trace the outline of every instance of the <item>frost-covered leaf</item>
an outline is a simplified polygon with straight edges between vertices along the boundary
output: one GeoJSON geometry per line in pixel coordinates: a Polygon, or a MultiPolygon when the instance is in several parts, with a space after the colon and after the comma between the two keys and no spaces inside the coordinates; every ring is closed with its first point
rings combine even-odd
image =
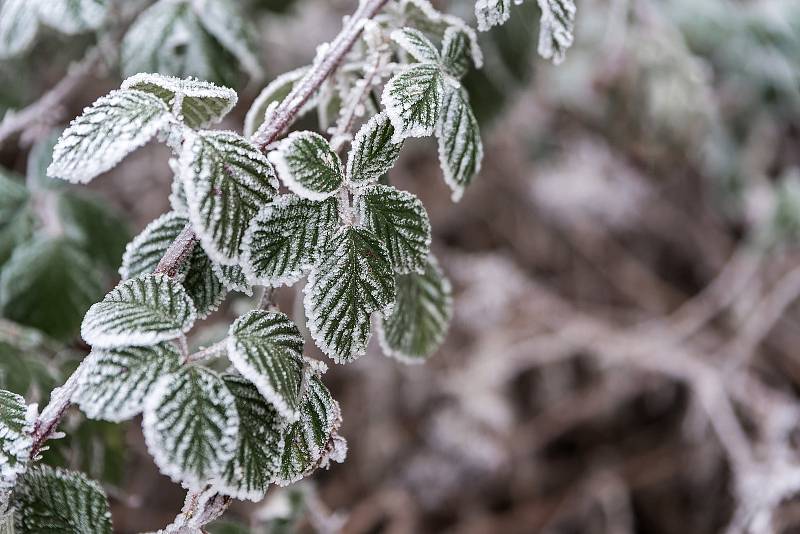
{"type": "MultiPolygon", "coordinates": [[[[252,137],[265,121],[267,113],[271,106],[277,105],[289,94],[308,71],[308,67],[302,67],[278,76],[263,89],[253,103],[245,118],[244,133],[247,137],[252,137]]],[[[316,106],[318,97],[316,92],[303,106],[297,115],[302,116],[316,106]]]]}
{"type": "Polygon", "coordinates": [[[229,461],[234,457],[237,449],[240,423],[235,399],[221,378],[211,370],[197,366],[186,366],[175,373],[163,376],[157,383],[145,402],[143,424],[144,435],[148,448],[161,472],[177,482],[182,482],[195,490],[222,474],[229,461]]]}
{"type": "Polygon", "coordinates": [[[382,94],[382,100],[386,113],[395,129],[393,140],[397,142],[408,137],[423,137],[433,133],[439,114],[445,89],[445,81],[438,65],[430,63],[412,64],[392,78],[386,85],[382,94]]]}
{"type": "Polygon", "coordinates": [[[4,508],[4,494],[13,488],[19,475],[24,472],[28,463],[33,442],[32,433],[36,417],[36,410],[28,408],[23,397],[10,391],[0,390],[0,514],[4,508]]]}
{"type": "Polygon", "coordinates": [[[555,64],[559,64],[564,60],[566,51],[573,43],[574,22],[576,11],[576,6],[574,0],[537,0],[541,11],[538,52],[544,59],[549,59],[555,64]]]}
{"type": "Polygon", "coordinates": [[[105,296],[103,300],[91,307],[84,318],[81,328],[81,335],[87,343],[98,348],[109,348],[133,345],[147,345],[177,338],[190,329],[194,322],[196,314],[194,305],[184,288],[177,282],[164,275],[144,275],[121,283],[105,296]]]}
{"type": "Polygon", "coordinates": [[[112,210],[104,200],[84,192],[80,195],[69,192],[62,192],[58,197],[58,214],[65,235],[70,238],[92,258],[100,263],[110,271],[116,270],[120,264],[126,245],[130,238],[130,233],[127,223],[120,215],[118,210],[112,210]]]}
{"type": "MultiPolygon", "coordinates": [[[[153,272],[169,247],[189,222],[187,218],[174,212],[168,212],[153,221],[132,241],[127,245],[120,270],[120,275],[124,280],[153,272]]],[[[225,288],[216,275],[211,261],[198,244],[180,271],[176,280],[180,282],[194,303],[198,318],[204,318],[219,307],[225,295],[225,288]]]]}
{"type": "Polygon", "coordinates": [[[252,297],[252,285],[248,280],[241,266],[237,265],[221,265],[213,262],[212,267],[214,273],[221,282],[226,290],[231,291],[237,291],[252,297]]]}
{"type": "Polygon", "coordinates": [[[393,267],[398,272],[409,272],[421,269],[429,252],[431,239],[431,229],[428,215],[420,200],[410,193],[385,185],[374,185],[359,193],[356,200],[356,208],[363,225],[378,238],[385,247],[393,267]]]}
{"type": "Polygon", "coordinates": [[[381,113],[371,118],[367,123],[363,125],[353,140],[347,163],[346,175],[349,182],[355,185],[361,185],[373,182],[392,168],[397,160],[402,146],[402,142],[393,142],[394,128],[385,113],[381,113]]]}
{"type": "Polygon", "coordinates": [[[395,289],[394,273],[388,253],[382,243],[370,232],[361,228],[343,227],[336,232],[322,261],[311,271],[305,290],[304,303],[310,332],[318,347],[338,363],[350,362],[364,354],[371,334],[370,318],[373,312],[388,313],[394,301],[395,289]]]}
{"type": "Polygon", "coordinates": [[[29,49],[33,43],[38,29],[38,16],[35,2],[28,0],[4,0],[0,6],[0,59],[6,59],[21,54],[29,49]]]}
{"type": "Polygon", "coordinates": [[[210,82],[189,78],[184,79],[158,74],[150,74],[140,73],[128,78],[122,83],[121,88],[141,91],[153,94],[160,98],[190,128],[203,128],[218,122],[231,111],[238,101],[238,97],[235,91],[226,87],[220,87],[210,82]]]}
{"type": "Polygon", "coordinates": [[[93,303],[103,295],[102,276],[87,256],[73,241],[62,238],[40,238],[26,243],[16,248],[13,255],[5,265],[0,276],[0,311],[2,316],[19,323],[39,329],[55,338],[66,340],[74,337],[80,324],[80,319],[93,303]]]}
{"type": "Polygon", "coordinates": [[[244,18],[238,7],[239,2],[232,0],[192,0],[193,8],[205,28],[218,42],[232,54],[249,74],[254,77],[260,76],[262,72],[258,59],[255,43],[255,30],[248,20],[244,18]]]}
{"type": "Polygon", "coordinates": [[[291,191],[302,197],[314,200],[323,200],[333,195],[339,190],[344,178],[344,173],[341,162],[337,154],[333,150],[327,140],[317,133],[306,131],[294,132],[281,142],[276,150],[270,153],[270,159],[275,165],[281,179],[291,191]]]}
{"type": "Polygon", "coordinates": [[[194,230],[209,257],[216,262],[226,265],[237,264],[243,236],[251,220],[262,206],[272,199],[278,186],[272,166],[258,148],[242,137],[232,132],[205,131],[186,133],[180,160],[181,174],[189,205],[189,216],[194,230]]]}
{"type": "Polygon", "coordinates": [[[488,30],[495,26],[499,26],[503,24],[510,18],[511,4],[511,0],[477,0],[475,7],[475,13],[478,24],[478,29],[483,32],[488,30]]]}
{"type": "Polygon", "coordinates": [[[391,38],[410,54],[413,58],[420,62],[438,63],[440,59],[440,54],[435,45],[419,30],[412,28],[402,28],[391,33],[391,38]]]}
{"type": "Polygon", "coordinates": [[[16,527],[19,533],[86,534],[112,534],[111,514],[106,496],[99,483],[89,479],[83,474],[43,465],[39,465],[32,468],[21,478],[15,491],[16,527]]]}
{"type": "Polygon", "coordinates": [[[450,282],[444,275],[432,255],[426,263],[423,272],[397,275],[397,294],[395,306],[391,315],[382,319],[378,330],[382,349],[388,355],[408,363],[421,363],[437,350],[444,338],[452,316],[452,299],[450,282]]]}
{"type": "Polygon", "coordinates": [[[451,27],[446,30],[442,46],[442,64],[445,71],[452,76],[458,79],[462,78],[469,71],[471,58],[470,51],[470,42],[467,34],[462,30],[456,27],[451,27]]]}
{"type": "Polygon", "coordinates": [[[189,222],[187,218],[174,212],[169,212],[160,216],[147,225],[142,232],[138,235],[127,245],[119,272],[123,280],[134,278],[142,274],[148,274],[153,272],[164,254],[171,244],[189,222]]]}
{"type": "Polygon", "coordinates": [[[49,176],[59,178],[76,183],[87,183],[97,176],[111,169],[128,154],[146,143],[172,119],[169,110],[161,100],[149,93],[129,90],[116,90],[99,99],[74,120],[61,136],[54,150],[53,160],[47,171],[49,176]]]}
{"type": "Polygon", "coordinates": [[[444,41],[444,35],[448,28],[454,27],[460,30],[468,37],[470,44],[470,52],[473,62],[478,69],[483,65],[483,57],[475,31],[458,16],[440,12],[432,6],[428,0],[398,0],[398,6],[399,12],[406,25],[416,28],[439,41],[444,41]]]}
{"type": "Polygon", "coordinates": [[[295,282],[319,260],[337,226],[339,217],[337,200],[333,197],[320,202],[309,200],[293,195],[282,195],[275,198],[273,202],[264,207],[253,221],[245,236],[243,248],[242,260],[247,276],[256,283],[274,287],[295,282]]]}
{"type": "Polygon", "coordinates": [[[88,356],[73,399],[89,418],[118,422],[131,418],[141,412],[147,395],[151,392],[157,380],[162,376],[176,371],[181,366],[181,356],[172,343],[164,342],[156,345],[144,347],[124,347],[113,349],[96,349],[88,356]]]}
{"type": "Polygon", "coordinates": [[[308,387],[301,406],[300,419],[286,428],[284,435],[284,447],[281,455],[279,471],[275,481],[279,485],[284,486],[301,479],[316,468],[333,440],[340,423],[340,410],[338,404],[332,397],[329,390],[317,376],[309,378],[308,387]]]}
{"type": "Polygon", "coordinates": [[[235,498],[258,501],[263,498],[278,469],[283,443],[282,429],[285,423],[252,383],[239,376],[225,375],[223,380],[235,399],[236,408],[239,418],[239,443],[235,455],[214,485],[221,492],[235,498]]]}
{"type": "MultiPolygon", "coordinates": [[[[39,19],[45,24],[67,34],[76,34],[99,28],[105,20],[108,6],[108,0],[38,0],[39,19]]],[[[27,0],[31,3],[37,3],[32,0],[27,0]]]]}
{"type": "Polygon", "coordinates": [[[180,179],[179,164],[178,160],[175,158],[171,158],[169,162],[174,174],[171,185],[171,190],[168,199],[172,210],[180,215],[188,217],[188,205],[182,180],[180,179]]]}
{"type": "Polygon", "coordinates": [[[230,85],[236,81],[238,63],[204,27],[192,7],[191,2],[183,1],[166,0],[156,2],[137,17],[127,32],[122,43],[120,60],[123,73],[126,77],[142,72],[157,72],[181,77],[194,76],[200,79],[209,80],[230,85]]]}
{"type": "Polygon", "coordinates": [[[301,384],[303,377],[303,366],[302,353],[304,341],[296,325],[284,313],[254,310],[238,318],[229,329],[227,346],[229,359],[236,369],[246,378],[254,384],[269,403],[274,406],[281,416],[291,422],[296,419],[301,384]]]}
{"type": "Polygon", "coordinates": [[[201,247],[197,246],[189,259],[187,271],[181,283],[193,302],[199,319],[205,318],[218,309],[226,294],[225,286],[214,273],[213,263],[201,247]]]}
{"type": "Polygon", "coordinates": [[[478,122],[467,99],[467,95],[463,88],[448,88],[444,99],[439,122],[436,129],[439,157],[445,181],[453,192],[452,197],[455,202],[461,198],[465,189],[480,170],[483,156],[483,149],[478,122]]]}

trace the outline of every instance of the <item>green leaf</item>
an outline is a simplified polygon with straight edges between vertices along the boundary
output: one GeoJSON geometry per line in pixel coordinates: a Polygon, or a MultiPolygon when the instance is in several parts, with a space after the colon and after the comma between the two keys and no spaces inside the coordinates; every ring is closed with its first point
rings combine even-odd
{"type": "Polygon", "coordinates": [[[87,183],[97,176],[113,168],[128,154],[146,143],[172,119],[165,104],[154,95],[140,91],[118,90],[100,98],[71,123],[61,136],[54,149],[53,160],[47,171],[49,176],[77,183],[87,183]]]}
{"type": "Polygon", "coordinates": [[[32,46],[38,29],[38,21],[36,4],[30,0],[4,0],[0,8],[0,59],[7,59],[24,53],[32,46]]]}
{"type": "MultiPolygon", "coordinates": [[[[65,34],[76,34],[98,29],[106,19],[108,0],[40,0],[38,4],[39,8],[39,19],[45,24],[65,34]]],[[[29,0],[30,4],[36,1],[29,0]]]]}
{"type": "Polygon", "coordinates": [[[324,460],[324,456],[334,446],[335,434],[341,422],[339,405],[332,397],[329,390],[318,377],[314,376],[309,379],[308,388],[304,397],[299,420],[287,427],[284,434],[284,446],[280,459],[280,467],[275,482],[280,485],[284,486],[301,479],[315,469],[324,460]]]}
{"type": "Polygon", "coordinates": [[[223,380],[235,399],[235,404],[240,423],[239,430],[238,447],[234,456],[228,463],[221,477],[214,485],[219,491],[235,498],[258,501],[263,498],[278,469],[283,443],[282,429],[284,424],[280,417],[271,405],[267,402],[254,385],[242,377],[231,375],[224,375],[223,380]]]}
{"type": "Polygon", "coordinates": [[[101,486],[80,473],[39,465],[29,470],[20,480],[15,492],[16,526],[20,534],[33,533],[108,534],[112,533],[111,516],[106,496],[101,486]]]}
{"type": "Polygon", "coordinates": [[[458,202],[466,188],[480,170],[483,156],[483,149],[478,122],[474,115],[466,93],[462,88],[449,88],[446,92],[441,112],[441,116],[436,129],[439,157],[445,181],[452,191],[452,199],[458,202]]]}
{"type": "Polygon", "coordinates": [[[237,265],[221,265],[213,262],[212,267],[214,273],[228,291],[236,291],[241,292],[249,296],[253,295],[252,285],[247,279],[241,266],[237,265]]]}
{"type": "Polygon", "coordinates": [[[195,490],[221,475],[237,451],[240,422],[234,397],[220,377],[211,370],[196,366],[185,366],[177,372],[161,377],[145,404],[143,423],[144,436],[149,450],[161,472],[177,482],[183,483],[195,490]]]}
{"type": "MultiPolygon", "coordinates": [[[[308,71],[308,67],[302,67],[279,75],[261,91],[254,101],[245,118],[244,133],[248,138],[255,134],[265,121],[268,111],[287,97],[297,84],[308,71]]],[[[315,107],[317,103],[318,94],[316,92],[303,106],[299,113],[300,117],[315,107]]]]}
{"type": "Polygon", "coordinates": [[[341,161],[326,139],[316,133],[308,131],[294,132],[281,142],[276,150],[270,153],[270,160],[274,163],[280,177],[290,190],[299,196],[313,200],[323,200],[335,194],[341,186],[344,178],[344,173],[341,161]]]}
{"type": "Polygon", "coordinates": [[[29,239],[33,231],[33,215],[30,207],[28,191],[17,176],[0,169],[0,267],[11,257],[15,248],[29,239]]]}
{"type": "MultiPolygon", "coordinates": [[[[126,248],[120,272],[122,278],[127,279],[153,272],[169,247],[189,222],[187,218],[174,212],[168,212],[151,222],[126,248]]],[[[194,249],[188,261],[184,263],[176,279],[183,286],[194,303],[198,318],[205,318],[219,307],[226,293],[222,283],[215,274],[212,262],[198,244],[194,249]]]]}
{"type": "Polygon", "coordinates": [[[537,0],[541,11],[538,52],[543,57],[550,60],[555,64],[560,64],[565,58],[566,51],[573,43],[574,21],[576,13],[576,6],[574,0],[537,0]]]}
{"type": "Polygon", "coordinates": [[[274,406],[280,416],[291,422],[296,420],[301,384],[303,377],[303,362],[302,355],[304,340],[296,325],[283,313],[254,310],[238,318],[229,329],[227,346],[229,359],[236,369],[246,378],[255,385],[268,402],[274,406]]]}
{"type": "Polygon", "coordinates": [[[22,210],[26,208],[28,202],[29,196],[27,189],[20,179],[15,175],[0,168],[0,228],[2,228],[18,216],[22,210]]]}
{"type": "Polygon", "coordinates": [[[123,73],[126,77],[143,72],[155,72],[182,77],[192,76],[229,85],[236,81],[238,61],[204,28],[192,7],[193,2],[175,1],[158,1],[140,14],[131,26],[122,41],[120,61],[123,73]]]}
{"type": "Polygon", "coordinates": [[[19,246],[0,274],[0,310],[5,318],[36,328],[57,339],[64,340],[74,337],[80,324],[80,319],[92,303],[102,296],[102,277],[90,260],[72,241],[62,238],[42,238],[19,246]]]}
{"type": "Polygon", "coordinates": [[[77,389],[72,399],[89,418],[118,422],[134,417],[142,411],[145,400],[159,378],[178,369],[181,364],[181,356],[172,343],[166,342],[146,347],[124,347],[113,349],[94,349],[83,365],[85,369],[81,375],[77,389]]]}
{"type": "Polygon", "coordinates": [[[186,192],[192,225],[206,252],[213,261],[225,265],[238,263],[242,239],[249,224],[260,208],[273,198],[278,186],[272,166],[258,148],[243,138],[231,132],[205,132],[187,132],[180,160],[181,176],[186,192]]]}
{"type": "Polygon", "coordinates": [[[484,32],[489,30],[494,26],[498,26],[502,25],[510,18],[511,6],[511,0],[477,0],[475,7],[475,13],[478,24],[478,30],[484,32]]]}
{"type": "Polygon", "coordinates": [[[134,278],[142,274],[148,274],[153,272],[164,254],[171,244],[189,222],[187,218],[174,212],[169,212],[160,216],[147,225],[142,232],[133,239],[126,247],[119,273],[123,280],[134,278]]]}
{"type": "Polygon", "coordinates": [[[394,128],[385,113],[381,113],[371,118],[359,131],[354,138],[348,158],[346,173],[348,181],[353,185],[358,186],[374,182],[392,168],[398,159],[403,142],[393,142],[394,128]]]}
{"type": "Polygon", "coordinates": [[[451,76],[457,79],[462,78],[469,71],[471,58],[470,57],[470,43],[468,35],[462,30],[456,27],[450,27],[445,31],[442,47],[442,64],[445,71],[451,76]]]}
{"type": "Polygon", "coordinates": [[[211,313],[217,310],[224,299],[226,291],[222,283],[215,274],[213,268],[213,263],[201,247],[196,246],[194,251],[188,262],[188,269],[181,283],[194,303],[197,313],[197,318],[202,319],[208,317],[211,313]]]}
{"type": "Polygon", "coordinates": [[[14,488],[18,476],[24,473],[28,463],[33,442],[32,435],[36,418],[36,410],[28,408],[23,397],[10,391],[0,390],[0,513],[4,510],[6,497],[5,493],[14,488]]]}
{"type": "Polygon", "coordinates": [[[338,224],[338,203],[334,197],[320,202],[304,199],[294,195],[282,195],[275,198],[273,202],[264,207],[253,221],[245,236],[243,247],[242,262],[247,276],[258,284],[274,287],[295,282],[319,260],[338,224]]]}
{"type": "Polygon", "coordinates": [[[396,42],[404,49],[415,59],[419,62],[426,63],[438,63],[441,58],[440,54],[435,45],[419,30],[412,28],[402,28],[391,33],[391,39],[396,42]]]}
{"type": "Polygon", "coordinates": [[[194,322],[196,314],[194,305],[189,296],[180,284],[164,275],[145,275],[122,282],[106,295],[104,299],[91,307],[84,318],[81,328],[82,337],[89,344],[98,348],[110,348],[134,345],[148,345],[177,338],[190,329],[194,322]]]}
{"type": "Polygon", "coordinates": [[[420,270],[424,264],[430,249],[431,229],[427,212],[419,199],[412,194],[386,185],[374,185],[360,192],[356,198],[356,208],[363,225],[379,239],[386,248],[392,265],[395,270],[402,273],[420,270]]]}
{"type": "Polygon", "coordinates": [[[304,301],[309,330],[318,347],[339,364],[349,362],[364,354],[371,334],[370,318],[373,312],[386,313],[391,310],[395,294],[395,280],[389,256],[383,245],[371,232],[361,228],[341,227],[334,236],[324,258],[310,273],[306,287],[304,301]]]}
{"type": "Polygon", "coordinates": [[[54,351],[47,348],[42,335],[39,331],[15,326],[12,332],[0,331],[0,388],[17,392],[34,400],[45,399],[47,394],[58,385],[59,374],[47,363],[54,355],[54,351]]]}
{"type": "Polygon", "coordinates": [[[255,29],[248,19],[243,16],[238,7],[239,3],[228,0],[202,0],[194,3],[195,12],[206,30],[228,51],[233,55],[241,66],[253,77],[259,77],[262,73],[257,54],[255,29]]]}
{"type": "Polygon", "coordinates": [[[58,212],[65,235],[71,238],[82,247],[90,257],[100,262],[103,266],[112,271],[116,270],[120,263],[127,243],[130,238],[130,232],[126,221],[99,199],[93,197],[65,192],[58,197],[58,212]]]}
{"type": "Polygon", "coordinates": [[[66,186],[63,181],[47,176],[47,169],[52,161],[53,152],[58,140],[63,132],[60,128],[50,132],[35,143],[32,148],[28,156],[26,171],[26,182],[28,186],[35,190],[40,189],[60,189],[66,186]]]}
{"type": "Polygon", "coordinates": [[[386,84],[382,96],[382,100],[386,113],[395,129],[393,140],[397,142],[408,137],[422,137],[432,134],[438,119],[445,89],[445,81],[438,65],[430,63],[422,63],[408,66],[395,76],[386,84]]]}
{"type": "Polygon", "coordinates": [[[121,88],[141,91],[153,94],[159,98],[188,126],[195,129],[207,127],[220,121],[231,111],[238,101],[238,97],[235,91],[226,87],[220,87],[210,82],[189,78],[184,79],[158,74],[150,74],[140,73],[126,79],[122,84],[121,88]]]}
{"type": "Polygon", "coordinates": [[[386,354],[406,363],[421,363],[436,351],[443,341],[452,316],[452,294],[450,282],[444,275],[435,259],[431,256],[426,263],[423,272],[397,275],[397,298],[392,314],[382,319],[378,331],[382,349],[386,354]]]}

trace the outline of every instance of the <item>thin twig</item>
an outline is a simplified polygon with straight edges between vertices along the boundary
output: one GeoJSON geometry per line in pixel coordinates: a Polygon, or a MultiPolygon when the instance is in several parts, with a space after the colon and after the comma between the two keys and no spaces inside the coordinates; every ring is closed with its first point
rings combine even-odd
{"type": "Polygon", "coordinates": [[[26,129],[36,122],[41,120],[49,115],[51,111],[78,89],[88,76],[101,62],[101,53],[97,47],[93,47],[86,54],[83,59],[69,68],[67,74],[49,91],[33,103],[17,112],[8,112],[0,123],[0,146],[15,134],[26,129]]]}
{"type": "Polygon", "coordinates": [[[253,136],[252,141],[264,149],[280,136],[308,100],[334,71],[353,46],[361,33],[366,22],[381,10],[388,0],[364,0],[348,21],[340,33],[329,46],[327,51],[315,64],[303,79],[279,105],[270,120],[265,122],[253,136]]]}

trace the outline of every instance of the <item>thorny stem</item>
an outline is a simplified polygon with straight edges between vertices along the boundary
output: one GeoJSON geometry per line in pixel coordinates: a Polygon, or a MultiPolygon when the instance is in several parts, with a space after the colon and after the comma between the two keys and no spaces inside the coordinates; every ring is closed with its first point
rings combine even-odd
{"type": "MultiPolygon", "coordinates": [[[[363,29],[364,23],[384,7],[388,0],[362,0],[359,7],[327,50],[303,80],[280,104],[268,124],[257,132],[252,139],[263,151],[289,126],[305,103],[334,71],[355,43],[363,29]]],[[[70,401],[79,380],[82,366],[63,385],[52,392],[50,403],[44,408],[35,425],[32,458],[40,451],[45,441],[50,438],[70,405],[70,401]]],[[[193,250],[198,238],[188,224],[167,250],[154,271],[174,278],[193,250]]],[[[215,495],[203,501],[204,509],[198,512],[216,518],[228,507],[231,498],[215,495]],[[209,509],[213,505],[215,514],[210,514],[209,509]]],[[[61,88],[51,99],[47,95],[35,104],[35,110],[24,109],[16,117],[26,113],[26,117],[45,111],[64,97],[64,93],[72,92],[74,87],[61,88]]],[[[12,133],[24,127],[21,120],[7,125],[5,120],[0,125],[0,143],[6,130],[12,133]]],[[[186,498],[188,506],[193,495],[195,508],[199,500],[199,495],[191,494],[186,498]]],[[[99,60],[99,52],[92,52],[91,67],[99,60]]],[[[77,80],[72,80],[70,84],[77,84],[77,80]]],[[[189,513],[195,515],[193,508],[189,513]]],[[[55,93],[60,84],[51,93],[55,93]]],[[[186,516],[186,509],[181,515],[186,516]]]]}

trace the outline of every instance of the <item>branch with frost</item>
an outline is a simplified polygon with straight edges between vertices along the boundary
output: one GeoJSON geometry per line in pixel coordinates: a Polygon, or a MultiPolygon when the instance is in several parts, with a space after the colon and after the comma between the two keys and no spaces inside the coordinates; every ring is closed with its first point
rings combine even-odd
{"type": "MultiPolygon", "coordinates": [[[[366,21],[374,16],[384,7],[388,0],[365,0],[350,18],[340,33],[328,47],[326,52],[318,59],[302,80],[278,106],[270,117],[253,136],[250,140],[264,150],[280,136],[296,118],[309,99],[335,70],[350,51],[363,30],[366,21]]],[[[155,272],[165,274],[176,273],[193,249],[197,239],[191,227],[187,225],[179,236],[168,249],[155,272]]]]}
{"type": "Polygon", "coordinates": [[[54,87],[35,102],[18,111],[8,111],[0,124],[0,145],[7,141],[10,137],[29,128],[34,123],[51,114],[50,112],[83,86],[81,85],[86,79],[101,63],[102,55],[99,49],[94,47],[87,52],[84,58],[69,68],[67,74],[54,87]]]}

